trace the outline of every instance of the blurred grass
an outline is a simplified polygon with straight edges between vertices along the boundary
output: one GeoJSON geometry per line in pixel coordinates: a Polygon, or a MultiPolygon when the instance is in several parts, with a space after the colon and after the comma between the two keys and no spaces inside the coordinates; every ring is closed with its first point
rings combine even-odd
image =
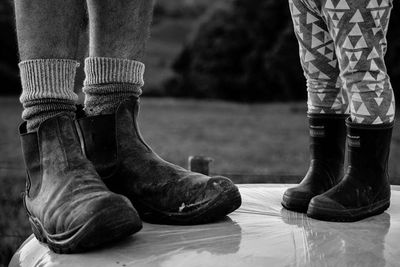
{"type": "Polygon", "coordinates": [[[16,98],[0,98],[0,190],[0,266],[6,265],[12,255],[18,247],[30,233],[30,228],[27,222],[27,217],[22,206],[21,193],[24,189],[25,177],[24,165],[21,156],[19,137],[17,133],[17,129],[20,118],[21,109],[16,98]]]}
{"type": "MultiPolygon", "coordinates": [[[[286,174],[299,175],[299,180],[307,168],[308,157],[307,146],[307,128],[304,103],[246,105],[221,102],[213,102],[186,100],[143,98],[142,103],[142,109],[139,122],[146,141],[164,158],[179,165],[186,167],[188,155],[206,155],[215,159],[212,168],[212,173],[286,174]]],[[[25,213],[22,206],[21,193],[24,189],[25,173],[17,131],[21,109],[17,99],[18,98],[0,98],[0,123],[1,135],[0,142],[0,265],[7,264],[11,256],[26,237],[30,234],[30,230],[25,213]]],[[[400,158],[400,129],[396,126],[393,137],[390,170],[392,177],[400,177],[400,167],[395,160],[400,158]]],[[[391,183],[400,184],[400,180],[394,178],[391,183]]]]}

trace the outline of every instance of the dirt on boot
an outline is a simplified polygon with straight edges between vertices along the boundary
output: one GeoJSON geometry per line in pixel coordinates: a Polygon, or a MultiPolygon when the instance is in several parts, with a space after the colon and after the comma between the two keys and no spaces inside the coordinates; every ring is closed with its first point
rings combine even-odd
{"type": "Polygon", "coordinates": [[[120,104],[115,114],[94,116],[78,119],[86,154],[93,163],[106,184],[112,191],[127,196],[138,211],[143,220],[154,223],[169,224],[196,224],[205,223],[222,218],[238,208],[241,204],[241,198],[238,188],[226,177],[210,177],[184,169],[161,159],[144,141],[139,132],[137,121],[139,109],[139,102],[137,98],[131,97],[120,104]]]}
{"type": "Polygon", "coordinates": [[[140,230],[142,226],[140,218],[128,199],[123,196],[110,192],[96,172],[91,162],[83,155],[74,123],[70,116],[62,114],[40,123],[39,129],[35,132],[26,133],[26,122],[22,124],[20,128],[22,148],[27,171],[27,186],[24,201],[34,235],[40,242],[47,243],[50,249],[57,253],[75,253],[85,251],[115,240],[128,236],[140,230]]]}

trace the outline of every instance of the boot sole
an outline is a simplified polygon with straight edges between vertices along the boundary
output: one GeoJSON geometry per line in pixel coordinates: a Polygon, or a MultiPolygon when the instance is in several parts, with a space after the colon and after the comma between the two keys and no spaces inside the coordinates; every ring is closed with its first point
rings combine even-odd
{"type": "Polygon", "coordinates": [[[338,210],[320,207],[310,204],[307,212],[307,216],[311,218],[325,221],[340,222],[353,222],[357,221],[373,216],[378,215],[382,213],[389,208],[390,204],[390,199],[386,199],[373,204],[367,207],[365,207],[354,209],[338,210]]]}
{"type": "Polygon", "coordinates": [[[135,221],[136,213],[130,209],[120,209],[106,210],[97,214],[83,225],[65,233],[57,234],[49,234],[38,219],[32,216],[29,216],[29,220],[33,232],[37,240],[48,245],[49,248],[54,252],[60,254],[67,254],[83,252],[105,244],[131,235],[139,231],[142,227],[141,221],[135,221]]]}
{"type": "Polygon", "coordinates": [[[281,204],[282,206],[288,210],[296,212],[305,213],[307,213],[309,202],[310,204],[311,198],[309,199],[300,198],[290,197],[284,194],[283,197],[281,204]]]}
{"type": "Polygon", "coordinates": [[[147,204],[137,200],[132,203],[139,213],[142,220],[151,223],[159,224],[182,225],[191,225],[208,223],[223,218],[240,207],[242,202],[240,192],[236,186],[228,191],[223,192],[217,197],[205,203],[197,209],[185,213],[181,212],[167,212],[159,210],[147,204]]]}

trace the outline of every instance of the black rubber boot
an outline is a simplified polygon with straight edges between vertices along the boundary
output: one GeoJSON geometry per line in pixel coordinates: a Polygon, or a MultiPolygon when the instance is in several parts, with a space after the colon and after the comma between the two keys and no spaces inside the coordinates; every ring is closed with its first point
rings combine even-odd
{"type": "Polygon", "coordinates": [[[26,132],[26,121],[20,126],[20,130],[23,154],[27,171],[27,186],[24,201],[34,235],[38,240],[47,244],[51,250],[57,253],[76,253],[91,249],[98,246],[130,235],[140,230],[142,226],[140,218],[128,199],[123,196],[110,192],[96,172],[91,162],[83,155],[74,122],[68,115],[60,115],[42,122],[36,132],[26,132]]]}
{"type": "Polygon", "coordinates": [[[311,199],[315,196],[323,193],[336,185],[343,176],[345,149],[346,131],[345,120],[349,115],[341,115],[331,114],[327,115],[309,114],[310,142],[310,166],[306,175],[299,185],[285,191],[282,202],[283,207],[289,210],[306,213],[311,199]]]}
{"type": "Polygon", "coordinates": [[[391,195],[388,173],[388,161],[393,124],[375,125],[367,125],[355,124],[347,120],[347,127],[348,131],[347,140],[349,164],[346,175],[339,184],[323,194],[313,198],[310,203],[307,214],[310,217],[321,220],[347,222],[356,221],[371,216],[379,214],[386,210],[390,204],[390,193],[391,195]]]}
{"type": "Polygon", "coordinates": [[[137,98],[131,97],[120,104],[115,114],[94,116],[78,119],[82,135],[82,141],[84,145],[87,157],[92,161],[105,183],[111,191],[127,196],[138,211],[143,220],[154,223],[169,224],[194,224],[205,223],[222,218],[239,207],[241,203],[241,198],[237,187],[228,179],[224,177],[210,177],[184,169],[163,160],[145,143],[138,129],[137,118],[139,110],[139,102],[137,98]]]}

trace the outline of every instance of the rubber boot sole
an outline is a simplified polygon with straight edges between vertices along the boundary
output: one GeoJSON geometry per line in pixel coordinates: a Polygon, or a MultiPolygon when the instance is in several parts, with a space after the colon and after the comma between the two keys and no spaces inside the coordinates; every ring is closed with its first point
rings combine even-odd
{"type": "Polygon", "coordinates": [[[139,213],[142,220],[151,223],[159,224],[182,225],[191,225],[209,223],[221,219],[241,206],[241,194],[236,186],[231,189],[223,192],[215,198],[206,202],[200,203],[187,212],[167,212],[159,210],[139,200],[132,201],[132,203],[139,213]]]}
{"type": "Polygon", "coordinates": [[[307,216],[311,218],[325,221],[340,222],[353,222],[357,221],[373,216],[378,215],[382,213],[389,208],[390,204],[390,199],[387,199],[380,201],[369,206],[355,209],[336,210],[322,207],[314,205],[311,201],[307,212],[307,216]]]}
{"type": "Polygon", "coordinates": [[[110,242],[129,236],[139,231],[143,227],[136,213],[133,209],[120,209],[109,210],[105,210],[95,215],[83,225],[64,233],[58,234],[49,234],[44,228],[38,219],[30,215],[29,218],[32,230],[37,240],[48,245],[48,246],[53,252],[61,254],[67,254],[84,252],[103,245],[110,242]]]}
{"type": "Polygon", "coordinates": [[[297,198],[290,196],[286,196],[288,195],[284,194],[282,200],[281,205],[288,210],[296,212],[305,213],[307,213],[308,207],[311,200],[311,198],[297,198]]]}

